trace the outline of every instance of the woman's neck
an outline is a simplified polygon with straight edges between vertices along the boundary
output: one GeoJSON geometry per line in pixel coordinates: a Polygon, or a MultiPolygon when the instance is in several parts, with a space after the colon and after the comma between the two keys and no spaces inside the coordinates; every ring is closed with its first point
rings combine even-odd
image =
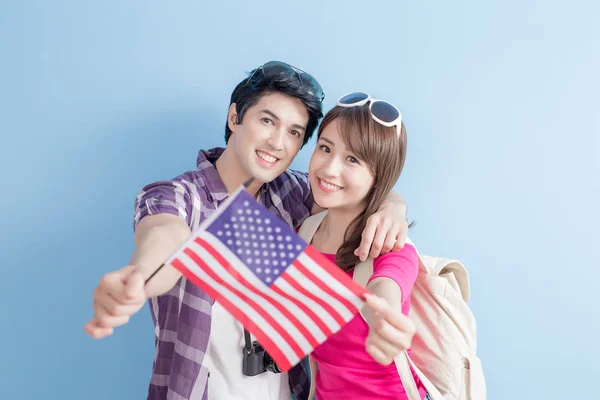
{"type": "Polygon", "coordinates": [[[326,254],[335,254],[342,245],[344,240],[344,236],[348,227],[352,222],[361,212],[351,212],[344,210],[330,209],[317,230],[314,236],[311,244],[319,251],[326,254]]]}

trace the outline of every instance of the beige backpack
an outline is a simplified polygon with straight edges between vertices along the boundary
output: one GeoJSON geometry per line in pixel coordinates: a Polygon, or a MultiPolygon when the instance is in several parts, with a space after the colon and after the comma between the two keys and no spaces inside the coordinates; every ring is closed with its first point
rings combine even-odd
{"type": "MultiPolygon", "coordinates": [[[[421,400],[409,366],[414,370],[427,390],[432,400],[486,400],[486,387],[481,362],[476,355],[476,324],[475,319],[467,303],[470,295],[468,273],[463,264],[455,260],[419,255],[419,271],[412,293],[409,316],[416,326],[416,333],[412,343],[411,358],[404,351],[394,360],[409,400],[421,400]]],[[[326,214],[325,211],[307,218],[298,234],[309,243],[326,214]]],[[[373,272],[373,259],[369,259],[355,266],[353,279],[364,287],[373,272]]],[[[314,399],[316,365],[310,358],[311,372],[311,391],[308,399],[314,399]]]]}

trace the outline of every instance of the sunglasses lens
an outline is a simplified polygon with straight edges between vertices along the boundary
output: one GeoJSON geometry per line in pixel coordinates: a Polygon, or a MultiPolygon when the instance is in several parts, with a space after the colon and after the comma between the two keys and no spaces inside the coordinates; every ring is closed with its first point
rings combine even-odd
{"type": "Polygon", "coordinates": [[[377,101],[372,104],[371,111],[377,118],[386,123],[391,123],[397,120],[400,115],[398,110],[393,106],[389,103],[382,101],[377,101]]]}
{"type": "Polygon", "coordinates": [[[285,63],[277,61],[271,61],[263,65],[262,68],[264,74],[270,76],[274,76],[279,74],[288,75],[293,75],[294,71],[292,67],[285,63]]]}
{"type": "Polygon", "coordinates": [[[299,73],[299,75],[301,82],[302,82],[309,87],[312,94],[316,97],[321,101],[323,100],[325,96],[321,87],[314,77],[304,72],[299,73]]]}
{"type": "Polygon", "coordinates": [[[340,97],[339,103],[343,104],[350,105],[366,100],[369,96],[368,94],[360,92],[356,92],[345,95],[341,99],[340,97]]]}

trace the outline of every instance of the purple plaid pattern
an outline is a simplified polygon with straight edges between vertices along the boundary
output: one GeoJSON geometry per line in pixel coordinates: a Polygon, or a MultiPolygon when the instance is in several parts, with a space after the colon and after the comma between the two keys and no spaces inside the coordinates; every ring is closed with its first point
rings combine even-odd
{"type": "MultiPolygon", "coordinates": [[[[170,399],[176,400],[208,398],[207,388],[208,370],[203,364],[211,329],[211,315],[213,300],[196,286],[183,277],[171,291],[159,297],[150,299],[149,304],[155,328],[155,338],[156,350],[148,396],[149,400],[170,399]]],[[[229,195],[214,165],[224,149],[216,148],[207,151],[203,150],[198,153],[197,170],[187,172],[171,180],[155,182],[143,188],[137,197],[135,203],[134,229],[144,216],[160,213],[170,213],[185,219],[191,230],[195,230],[204,219],[211,215],[229,195]]],[[[313,201],[309,187],[307,174],[289,170],[273,181],[263,186],[259,192],[261,203],[289,226],[296,228],[309,216],[313,201]]],[[[306,389],[308,382],[305,367],[300,364],[289,371],[290,386],[299,400],[307,397],[306,389]]]]}

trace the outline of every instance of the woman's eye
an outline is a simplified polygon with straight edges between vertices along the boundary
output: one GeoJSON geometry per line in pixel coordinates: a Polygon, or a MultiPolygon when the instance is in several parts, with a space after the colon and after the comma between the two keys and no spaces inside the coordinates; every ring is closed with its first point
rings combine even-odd
{"type": "Polygon", "coordinates": [[[329,147],[325,145],[320,145],[319,148],[323,151],[327,153],[331,152],[330,151],[329,147]]]}
{"type": "Polygon", "coordinates": [[[347,159],[347,160],[352,163],[356,163],[358,164],[359,162],[357,158],[356,160],[356,158],[352,156],[348,156],[347,159]]]}

